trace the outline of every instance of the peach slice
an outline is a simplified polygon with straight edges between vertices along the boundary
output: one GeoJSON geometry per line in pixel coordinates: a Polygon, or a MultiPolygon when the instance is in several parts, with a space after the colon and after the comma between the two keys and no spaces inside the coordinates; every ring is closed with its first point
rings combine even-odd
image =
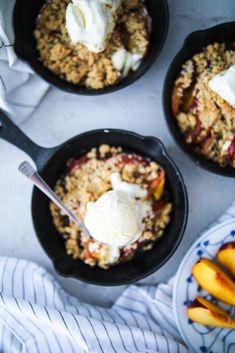
{"type": "Polygon", "coordinates": [[[216,257],[222,265],[224,265],[235,277],[235,242],[229,242],[225,244],[219,249],[219,250],[216,257]]]}
{"type": "Polygon", "coordinates": [[[172,93],[172,99],[171,106],[173,114],[176,115],[180,112],[180,108],[182,104],[183,100],[183,95],[181,91],[180,90],[180,86],[178,85],[179,86],[175,86],[172,93]]]}
{"type": "Polygon", "coordinates": [[[225,328],[235,329],[235,321],[232,317],[219,307],[216,305],[205,299],[201,297],[197,297],[193,303],[188,307],[187,312],[188,317],[193,321],[203,325],[225,328]]]}
{"type": "Polygon", "coordinates": [[[226,303],[231,305],[235,305],[235,284],[229,276],[222,270],[210,260],[205,258],[202,258],[193,266],[192,273],[195,279],[204,290],[208,291],[212,295],[218,299],[226,303]]]}

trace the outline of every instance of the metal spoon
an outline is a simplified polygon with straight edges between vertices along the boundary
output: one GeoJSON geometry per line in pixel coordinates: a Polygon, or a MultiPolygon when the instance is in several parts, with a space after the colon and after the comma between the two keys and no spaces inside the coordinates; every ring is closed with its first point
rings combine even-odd
{"type": "Polygon", "coordinates": [[[53,202],[72,220],[76,223],[83,232],[87,239],[88,239],[92,238],[88,230],[85,226],[83,222],[79,220],[77,216],[72,212],[69,209],[62,201],[53,191],[49,186],[42,178],[38,173],[31,165],[29,162],[25,161],[24,162],[20,164],[19,168],[18,168],[20,172],[32,181],[34,185],[40,189],[49,199],[53,202]]]}

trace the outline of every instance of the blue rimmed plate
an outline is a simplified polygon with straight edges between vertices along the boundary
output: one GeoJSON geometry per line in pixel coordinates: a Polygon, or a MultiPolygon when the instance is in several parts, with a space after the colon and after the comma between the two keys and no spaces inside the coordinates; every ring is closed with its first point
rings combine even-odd
{"type": "Polygon", "coordinates": [[[214,258],[220,247],[224,244],[230,241],[235,241],[235,220],[234,219],[222,223],[206,231],[194,244],[189,250],[185,256],[179,268],[176,276],[173,297],[173,303],[175,319],[182,338],[191,350],[195,353],[235,353],[235,330],[227,329],[215,328],[207,326],[203,326],[192,322],[187,316],[187,306],[199,295],[211,300],[215,303],[217,303],[234,317],[235,317],[235,307],[223,304],[214,299],[198,286],[192,275],[192,267],[202,256],[210,259],[214,258]]]}

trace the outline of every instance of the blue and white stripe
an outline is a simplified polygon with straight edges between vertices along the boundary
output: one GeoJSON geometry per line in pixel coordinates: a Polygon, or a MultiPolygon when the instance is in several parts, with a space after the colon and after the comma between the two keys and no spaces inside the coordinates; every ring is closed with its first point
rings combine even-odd
{"type": "MultiPolygon", "coordinates": [[[[129,286],[110,309],[85,304],[66,293],[46,270],[34,263],[13,258],[0,257],[0,352],[9,353],[82,353],[86,352],[97,353],[148,353],[152,352],[161,353],[189,353],[188,348],[183,344],[175,324],[172,307],[172,294],[174,279],[170,280],[167,284],[162,284],[157,287],[153,286],[129,286]]],[[[229,209],[216,223],[224,221],[235,216],[235,202],[229,209]]]]}
{"type": "Polygon", "coordinates": [[[129,286],[111,309],[106,309],[82,303],[64,291],[48,272],[34,263],[13,258],[0,257],[0,351],[6,353],[10,352],[35,353],[74,353],[90,352],[94,353],[151,352],[172,353],[189,352],[181,342],[179,335],[172,321],[173,314],[171,304],[172,283],[155,288],[148,286],[141,287],[129,286]]]}

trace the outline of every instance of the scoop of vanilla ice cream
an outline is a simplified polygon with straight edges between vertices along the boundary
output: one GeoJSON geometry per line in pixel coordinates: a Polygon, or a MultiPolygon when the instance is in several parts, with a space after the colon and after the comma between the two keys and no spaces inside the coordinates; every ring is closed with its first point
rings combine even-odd
{"type": "Polygon", "coordinates": [[[74,0],[67,6],[66,13],[66,27],[71,40],[74,43],[80,43],[86,46],[90,51],[99,52],[105,50],[108,37],[112,32],[115,26],[115,17],[118,7],[120,6],[121,0],[74,0]]]}
{"type": "Polygon", "coordinates": [[[126,193],[134,197],[139,198],[146,198],[147,196],[147,190],[146,190],[142,188],[138,185],[137,184],[133,184],[122,181],[120,173],[116,172],[111,175],[111,183],[113,190],[117,191],[121,191],[126,193]]]}
{"type": "Polygon", "coordinates": [[[111,58],[113,65],[115,69],[121,72],[123,77],[127,76],[129,72],[132,69],[134,71],[138,69],[140,65],[143,58],[140,54],[135,54],[128,52],[125,48],[121,48],[113,54],[111,58]]]}
{"type": "Polygon", "coordinates": [[[135,202],[134,198],[124,192],[112,190],[104,194],[94,203],[90,202],[87,207],[87,211],[84,222],[93,238],[103,243],[120,247],[127,245],[129,243],[141,233],[142,229],[142,225],[140,220],[141,212],[140,206],[135,202]]]}
{"type": "Polygon", "coordinates": [[[111,180],[113,190],[109,191],[104,194],[95,202],[88,203],[87,210],[84,222],[90,233],[93,238],[98,241],[109,245],[116,250],[112,253],[117,253],[117,248],[125,246],[138,239],[142,234],[144,227],[143,220],[151,210],[150,202],[142,200],[147,196],[147,191],[143,189],[139,186],[134,184],[130,184],[122,181],[119,173],[112,173],[111,180]]]}
{"type": "Polygon", "coordinates": [[[214,76],[209,82],[209,87],[220,96],[233,107],[235,108],[235,65],[231,65],[229,69],[223,71],[214,76]]]}

